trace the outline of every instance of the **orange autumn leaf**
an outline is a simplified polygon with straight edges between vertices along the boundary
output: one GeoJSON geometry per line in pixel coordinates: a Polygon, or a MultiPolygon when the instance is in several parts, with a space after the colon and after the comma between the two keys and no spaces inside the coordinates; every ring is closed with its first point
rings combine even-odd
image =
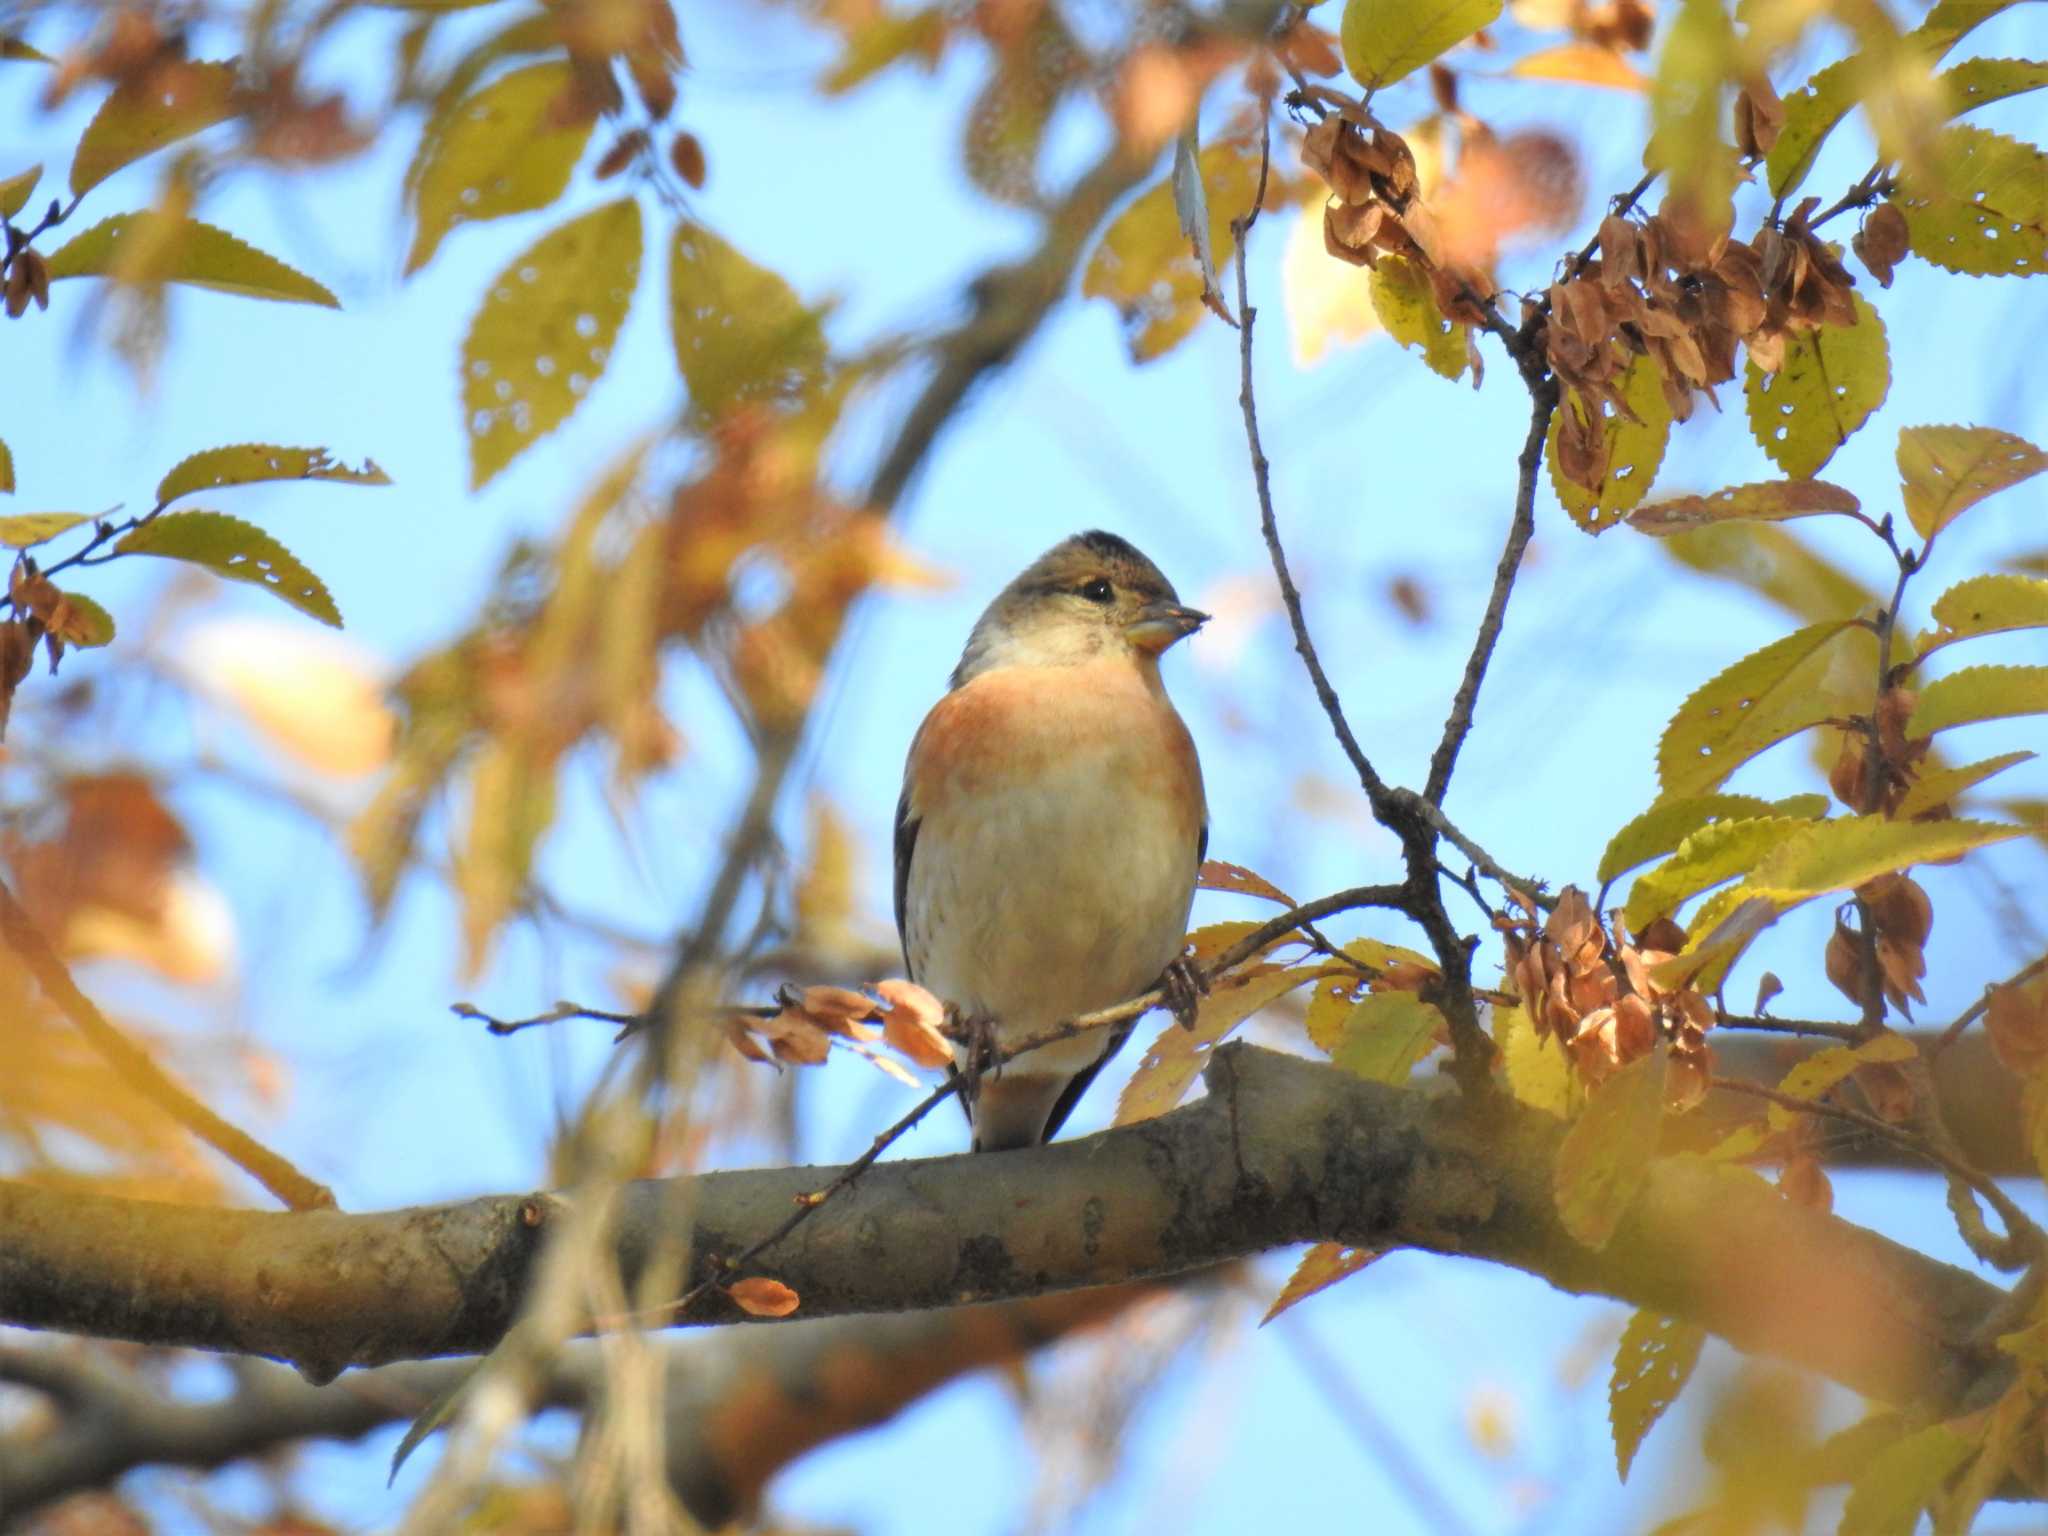
{"type": "Polygon", "coordinates": [[[1379,1255],[1377,1251],[1334,1242],[1323,1242],[1310,1248],[1262,1318],[1260,1327],[1270,1322],[1283,1312],[1310,1296],[1346,1278],[1373,1262],[1379,1255]]]}
{"type": "Polygon", "coordinates": [[[941,1030],[945,1020],[945,1005],[930,991],[907,979],[893,978],[877,982],[874,989],[887,1006],[882,1020],[885,1042],[917,1066],[932,1068],[946,1067],[953,1060],[951,1047],[941,1030]]]}
{"type": "Polygon", "coordinates": [[[798,1293],[783,1283],[766,1277],[757,1276],[739,1280],[726,1288],[728,1296],[744,1311],[754,1316],[772,1318],[786,1317],[795,1312],[801,1303],[798,1293]]]}

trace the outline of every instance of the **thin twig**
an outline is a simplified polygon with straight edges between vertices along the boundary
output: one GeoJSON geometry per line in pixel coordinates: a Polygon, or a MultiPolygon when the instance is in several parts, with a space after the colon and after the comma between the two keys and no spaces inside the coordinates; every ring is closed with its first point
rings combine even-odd
{"type": "Polygon", "coordinates": [[[1853,1043],[1865,1039],[1861,1025],[1828,1021],[1785,1019],[1764,1015],[1737,1015],[1720,1012],[1715,1017],[1716,1026],[1724,1028],[1824,1038],[1853,1043]]]}
{"type": "Polygon", "coordinates": [[[254,1178],[291,1210],[334,1209],[337,1203],[330,1190],[301,1173],[284,1158],[266,1148],[203,1105],[115,1027],[75,983],[66,966],[4,883],[0,883],[0,932],[52,1001],[130,1086],[254,1178]]]}
{"type": "Polygon", "coordinates": [[[2048,955],[2044,955],[2025,966],[2004,981],[1988,985],[1983,995],[1946,1028],[1929,1047],[1927,1053],[1930,1058],[1937,1057],[1958,1039],[1968,1026],[1986,1011],[1995,992],[2003,988],[2023,985],[2036,976],[2048,971],[2048,955]]]}

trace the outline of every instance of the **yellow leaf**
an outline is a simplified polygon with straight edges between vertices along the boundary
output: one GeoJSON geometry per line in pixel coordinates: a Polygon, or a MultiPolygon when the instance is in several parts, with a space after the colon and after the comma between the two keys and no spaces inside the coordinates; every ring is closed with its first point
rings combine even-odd
{"type": "Polygon", "coordinates": [[[949,24],[943,9],[935,6],[905,13],[885,13],[860,22],[848,35],[845,51],[819,84],[826,94],[842,94],[904,58],[918,58],[930,70],[936,63],[946,41],[949,24]]]}
{"type": "Polygon", "coordinates": [[[1805,623],[1816,623],[1873,611],[1881,600],[1862,581],[1825,559],[1789,531],[1771,526],[1718,525],[1700,528],[1659,542],[1662,549],[1691,569],[1739,585],[1777,604],[1805,623]]]}
{"type": "Polygon", "coordinates": [[[335,777],[361,777],[388,762],[396,727],[377,670],[359,648],[336,636],[273,621],[233,619],[208,622],[184,633],[177,644],[181,668],[197,691],[242,715],[264,739],[304,766],[335,777]]]}
{"type": "Polygon", "coordinates": [[[1501,13],[1503,0],[1346,0],[1339,31],[1346,69],[1369,92],[1399,80],[1420,69],[1493,22],[1501,13]]]}
{"type": "Polygon", "coordinates": [[[1350,1276],[1371,1263],[1379,1256],[1376,1251],[1330,1242],[1315,1244],[1307,1251],[1286,1283],[1259,1322],[1263,1326],[1302,1300],[1350,1276]]]}
{"type": "Polygon", "coordinates": [[[1944,1423],[1938,1423],[1886,1446],[1855,1476],[1838,1530],[1858,1536],[1914,1536],[1923,1510],[1940,1498],[1951,1476],[1969,1458],[1975,1442],[1944,1423]]]}
{"type": "Polygon", "coordinates": [[[537,761],[521,744],[494,737],[477,753],[471,776],[468,815],[461,844],[455,849],[453,885],[461,901],[465,974],[474,975],[481,969],[498,926],[510,916],[524,893],[538,842],[554,819],[557,787],[554,761],[537,761]]]}
{"type": "Polygon", "coordinates": [[[1332,1057],[1337,1066],[1367,1080],[1399,1085],[1407,1080],[1416,1062],[1427,1052],[1446,1025],[1441,1012],[1412,992],[1392,990],[1368,995],[1351,1010],[1340,1031],[1332,1057]]]}
{"type": "Polygon", "coordinates": [[[1874,644],[1867,630],[1846,621],[1808,625],[1736,662],[1691,694],[1666,727],[1657,749],[1661,799],[1698,796],[1716,789],[1742,764],[1778,742],[1816,724],[1854,712],[1856,695],[1844,696],[1828,684],[1835,662],[1845,652],[1861,659],[1874,644]]]}
{"type": "Polygon", "coordinates": [[[2019,763],[2035,759],[2035,752],[2021,750],[2000,755],[1973,764],[1923,773],[1906,792],[1893,813],[1900,819],[1907,820],[1936,807],[1947,804],[1969,788],[2019,763]]]}
{"type": "Polygon", "coordinates": [[[1696,209],[1708,225],[1724,224],[1737,177],[1737,160],[1723,129],[1724,96],[1739,70],[1737,41],[1724,0],[1680,0],[1664,38],[1650,97],[1652,132],[1643,158],[1646,168],[1663,171],[1675,199],[1696,209]]]}
{"type": "Polygon", "coordinates": [[[1705,1340],[1704,1328],[1642,1308],[1632,1315],[1619,1341],[1610,1379],[1609,1413],[1619,1478],[1625,1483],[1642,1440],[1680,1394],[1695,1368],[1705,1340]]]}
{"type": "Polygon", "coordinates": [[[1538,1035],[1523,1008],[1497,1005],[1493,1008],[1492,1029],[1510,1092],[1519,1103],[1563,1119],[1568,1116],[1574,1101],[1574,1083],[1563,1048],[1538,1035]]]}
{"type": "Polygon", "coordinates": [[[463,341],[463,394],[471,463],[471,489],[483,487],[519,453],[570,416],[603,374],[637,286],[642,251],[641,214],[630,196],[593,210],[542,236],[495,277],[463,341]]]}
{"type": "Polygon", "coordinates": [[[1871,305],[1860,294],[1852,296],[1857,318],[1851,327],[1821,327],[1788,339],[1780,369],[1767,375],[1752,362],[1746,363],[1745,396],[1752,434],[1764,451],[1787,474],[1802,478],[1814,475],[1881,404],[1889,390],[1890,374],[1885,328],[1871,305]]]}
{"type": "Polygon", "coordinates": [[[1649,975],[1658,986],[1672,990],[1688,988],[1704,992],[1717,992],[1724,984],[1727,972],[1756,937],[1783,915],[1779,906],[1767,897],[1751,895],[1747,885],[1736,885],[1723,890],[1702,903],[1689,925],[1697,937],[1689,939],[1683,952],[1651,967],[1649,975]]]}
{"type": "Polygon", "coordinates": [[[1774,195],[1785,197],[1799,185],[1811,168],[1823,141],[1855,105],[1859,84],[1857,58],[1838,60],[1812,76],[1804,86],[1783,98],[1785,121],[1765,160],[1766,179],[1774,195]]]}
{"type": "Polygon", "coordinates": [[[461,223],[486,220],[544,207],[562,193],[594,127],[594,118],[557,126],[549,112],[573,87],[573,69],[567,61],[553,61],[515,69],[467,98],[423,139],[414,199],[418,224],[404,270],[409,275],[427,263],[448,233],[461,223]]]}
{"type": "Polygon", "coordinates": [[[1509,66],[1506,74],[1516,77],[1555,80],[1642,93],[1649,89],[1650,81],[1618,52],[1595,44],[1574,42],[1542,49],[1522,57],[1509,66]]]}
{"type": "Polygon", "coordinates": [[[1322,974],[1320,966],[1281,967],[1262,964],[1218,979],[1200,1003],[1192,1030],[1172,1022],[1156,1037],[1119,1097],[1114,1124],[1123,1125],[1161,1115],[1177,1105],[1205,1063],[1212,1048],[1252,1014],[1322,974]]]}
{"type": "Polygon", "coordinates": [[[1854,513],[1860,509],[1860,501],[1845,489],[1817,480],[1764,482],[1725,489],[1708,496],[1681,496],[1638,508],[1625,519],[1637,531],[1659,537],[1725,521],[1776,522],[1830,513],[1854,513]]]}
{"type": "Polygon", "coordinates": [[[187,457],[171,469],[157,487],[157,502],[160,506],[189,493],[261,482],[296,480],[313,480],[376,486],[390,485],[389,477],[372,461],[366,460],[359,470],[333,460],[324,448],[304,449],[262,444],[241,444],[205,450],[187,457]]]}
{"type": "Polygon", "coordinates": [[[118,87],[104,101],[81,135],[71,168],[70,185],[74,194],[81,195],[121,168],[173,142],[234,116],[237,69],[235,62],[170,61],[146,72],[138,82],[118,87]]]}
{"type": "Polygon", "coordinates": [[[1902,429],[1896,450],[1905,509],[1916,531],[1930,540],[1970,506],[2048,469],[2048,454],[2013,434],[1986,427],[1934,426],[1902,429]]]}
{"type": "Polygon", "coordinates": [[[1292,908],[1295,904],[1292,898],[1249,868],[1218,860],[1207,860],[1199,868],[1196,885],[1200,889],[1251,896],[1271,902],[1284,908],[1292,908]]]}
{"type": "Polygon", "coordinates": [[[1935,600],[1931,611],[1940,628],[1919,639],[1916,654],[1920,659],[1937,648],[1962,640],[1995,633],[2048,626],[2048,579],[2005,573],[1994,573],[1970,578],[1952,587],[1935,600]]]}
{"type": "Polygon", "coordinates": [[[1768,854],[1811,823],[1789,818],[1766,817],[1751,819],[1721,820],[1705,826],[1685,837],[1668,860],[1637,879],[1630,891],[1623,917],[1630,928],[1639,930],[1656,917],[1671,915],[1681,903],[1696,894],[1754,869],[1768,854]]]}
{"type": "Polygon", "coordinates": [[[1907,822],[1874,815],[1838,818],[1806,824],[1754,867],[1747,883],[1750,891],[1768,896],[1782,905],[1857,886],[1881,875],[1922,863],[1952,859],[1968,851],[2025,834],[2024,827],[1959,819],[1936,822],[1907,822]]]}
{"type": "Polygon", "coordinates": [[[1393,338],[1403,346],[1419,348],[1428,367],[1445,378],[1455,380],[1462,375],[1469,363],[1468,325],[1447,320],[1439,310],[1429,284],[1404,259],[1383,255],[1369,274],[1370,300],[1380,323],[1393,338]]]}
{"type": "Polygon", "coordinates": [[[1917,739],[1955,726],[1999,718],[2048,713],[2048,666],[1977,666],[1964,669],[1924,685],[1906,731],[1909,739],[1917,739]]]}
{"type": "Polygon", "coordinates": [[[1291,228],[1283,257],[1282,290],[1295,366],[1306,370],[1321,361],[1332,345],[1352,345],[1383,329],[1373,305],[1370,271],[1330,257],[1325,245],[1321,205],[1316,203],[1303,211],[1291,228]]]}
{"type": "MultiPolygon", "coordinates": [[[[1721,794],[1661,800],[1626,824],[1607,844],[1595,875],[1603,885],[1652,858],[1672,852],[1691,834],[1712,823],[1777,814],[1787,816],[1808,814],[1805,807],[1743,795],[1721,794]]],[[[1793,797],[1813,802],[1812,816],[1826,813],[1825,797],[1793,797]]]]}
{"type": "Polygon", "coordinates": [[[1907,178],[1895,201],[1905,216],[1913,251],[1938,267],[1967,275],[2040,274],[2048,260],[2048,155],[2033,145],[1976,127],[1958,126],[1941,133],[1935,148],[1936,174],[1932,182],[1907,178]]]}
{"type": "Polygon", "coordinates": [[[78,277],[115,277],[132,283],[177,282],[242,296],[339,308],[338,299],[320,283],[230,234],[199,221],[147,212],[116,215],[76,236],[48,258],[48,276],[52,281],[78,277]],[[148,253],[137,270],[127,270],[122,258],[133,248],[148,253]]]}
{"type": "Polygon", "coordinates": [[[11,493],[16,489],[14,464],[11,452],[4,441],[0,441],[0,492],[11,493]]]}
{"type": "Polygon", "coordinates": [[[192,870],[180,869],[170,873],[155,911],[146,916],[127,908],[94,903],[73,910],[62,937],[66,951],[75,956],[117,959],[145,967],[180,985],[207,986],[225,977],[235,959],[235,929],[231,910],[222,895],[192,870]]]}
{"type": "MultiPolygon", "coordinates": [[[[88,514],[48,512],[0,517],[0,545],[18,549],[33,547],[91,520],[88,514]]],[[[5,488],[12,489],[11,477],[5,488]]]]}
{"type": "Polygon", "coordinates": [[[1650,1159],[1655,1156],[1664,1108],[1664,1057],[1660,1050],[1640,1058],[1614,1074],[1593,1093],[1562,1141],[1554,1168],[1554,1189],[1560,1221],[1573,1239],[1597,1251],[1610,1240],[1643,1181],[1650,1159]]]}
{"type": "Polygon", "coordinates": [[[1608,452],[1608,469],[1600,484],[1589,489],[1562,475],[1556,450],[1564,411],[1574,411],[1580,420],[1593,424],[1595,408],[1568,389],[1551,419],[1545,455],[1554,492],[1577,525],[1588,532],[1599,532],[1641,502],[1651,487],[1664,453],[1673,420],[1665,397],[1658,365],[1647,354],[1632,361],[1618,385],[1630,415],[1614,411],[1603,418],[1608,452]]]}
{"type": "Polygon", "coordinates": [[[1936,85],[1951,115],[1958,115],[2001,100],[2048,86],[2048,62],[1980,57],[1967,60],[1939,76],[1936,85]]]}
{"type": "Polygon", "coordinates": [[[670,310],[672,339],[680,373],[688,389],[693,412],[712,422],[743,402],[792,400],[815,388],[826,370],[827,348],[820,312],[806,307],[781,276],[755,263],[705,227],[684,222],[676,228],[670,259],[670,310]]]}
{"type": "MultiPolygon", "coordinates": [[[[1817,1101],[1863,1065],[1906,1062],[1919,1054],[1911,1038],[1888,1031],[1856,1047],[1832,1046],[1817,1051],[1791,1067],[1776,1087],[1780,1094],[1808,1102],[1817,1101]]],[[[1772,1130],[1783,1131],[1799,1121],[1799,1112],[1775,1103],[1768,1105],[1768,1123],[1772,1130]]]]}
{"type": "Polygon", "coordinates": [[[225,514],[197,510],[173,512],[156,517],[122,536],[112,547],[116,555],[141,554],[196,564],[224,578],[261,587],[293,607],[336,629],[343,623],[332,597],[318,577],[275,539],[258,527],[225,514]]]}
{"type": "Polygon", "coordinates": [[[39,181],[42,169],[41,163],[0,180],[0,220],[11,219],[24,207],[39,181]]]}

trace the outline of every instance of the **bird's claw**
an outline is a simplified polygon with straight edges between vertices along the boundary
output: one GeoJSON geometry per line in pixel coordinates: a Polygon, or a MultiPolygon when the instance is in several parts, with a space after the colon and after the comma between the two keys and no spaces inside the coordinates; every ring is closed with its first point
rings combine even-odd
{"type": "Polygon", "coordinates": [[[1185,956],[1170,963],[1161,977],[1160,984],[1164,1005],[1183,1029],[1192,1031],[1196,1022],[1200,1000],[1209,990],[1207,979],[1185,956]]]}

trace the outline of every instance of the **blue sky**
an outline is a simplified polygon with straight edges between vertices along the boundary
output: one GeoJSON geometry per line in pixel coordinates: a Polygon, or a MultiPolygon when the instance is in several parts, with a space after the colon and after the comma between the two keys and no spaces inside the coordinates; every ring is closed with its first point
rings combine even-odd
{"type": "MultiPolygon", "coordinates": [[[[358,641],[395,668],[465,626],[512,537],[547,534],[610,456],[678,404],[655,259],[607,375],[579,416],[472,497],[457,433],[456,354],[482,283],[561,211],[457,231],[425,272],[401,282],[403,132],[361,163],[319,177],[236,181],[205,215],[326,281],[346,313],[178,293],[171,350],[149,397],[80,332],[88,294],[64,284],[50,314],[9,328],[11,375],[0,424],[18,465],[16,510],[132,508],[185,452],[227,441],[315,442],[386,467],[392,490],[249,489],[229,509],[263,523],[327,579],[358,641]]],[[[1306,1375],[1282,1328],[1332,1361],[1474,1531],[1633,1529],[1670,1510],[1693,1468],[1683,1415],[1658,1432],[1625,1493],[1613,1488],[1601,1355],[1576,1387],[1562,1367],[1622,1313],[1487,1266],[1400,1254],[1263,1333],[1250,1303],[1177,1364],[1131,1431],[1127,1465],[1078,1528],[1108,1534],[1161,1523],[1221,1534],[1284,1518],[1429,1528],[1306,1375]],[[1467,1426],[1475,1401],[1509,1403],[1517,1433],[1504,1460],[1475,1450],[1467,1426]]],[[[788,819],[800,837],[805,794],[828,795],[862,838],[864,903],[875,934],[888,933],[887,832],[903,750],[981,604],[1017,567],[1068,531],[1099,524],[1131,536],[1198,605],[1266,582],[1237,403],[1237,337],[1212,321],[1163,362],[1132,368],[1111,309],[1076,299],[1058,311],[1018,364],[975,394],[902,508],[900,534],[954,586],[869,601],[838,658],[788,819]]],[[[304,822],[219,787],[180,802],[237,917],[244,979],[199,1003],[292,1065],[291,1099],[261,1129],[356,1209],[440,1199],[538,1182],[555,1106],[573,1103],[604,1060],[603,1035],[537,1032],[503,1043],[447,1016],[452,999],[523,1014],[565,995],[605,1001],[610,976],[574,937],[515,931],[480,982],[459,978],[452,906],[422,880],[371,944],[343,857],[304,822]]],[[[1284,218],[1254,235],[1260,401],[1280,515],[1322,651],[1367,749],[1389,779],[1419,780],[1487,590],[1507,516],[1527,400],[1496,349],[1482,391],[1440,380],[1381,338],[1298,373],[1288,359],[1279,276],[1284,218]],[[1404,574],[1428,589],[1434,619],[1418,630],[1383,595],[1404,574]]],[[[711,177],[693,212],[816,299],[834,296],[839,341],[957,319],[963,279],[1032,242],[1030,221],[979,198],[959,171],[957,124],[980,64],[957,53],[934,81],[900,72],[838,102],[812,96],[820,42],[790,16],[743,7],[686,7],[682,120],[705,141],[711,177]]],[[[1577,534],[1545,489],[1535,544],[1449,808],[1509,868],[1585,883],[1605,838],[1654,796],[1653,743],[1676,703],[1719,668],[1791,626],[1753,597],[1680,574],[1646,538],[1577,534]]],[[[1169,681],[1203,749],[1215,828],[1211,855],[1251,865],[1299,895],[1387,876],[1396,851],[1359,812],[1280,624],[1268,613],[1234,646],[1203,637],[1169,661],[1169,681]]],[[[1826,471],[1881,512],[1892,492],[1897,427],[1960,420],[2044,436],[2039,390],[2028,390],[2041,303],[2018,279],[1963,279],[1910,262],[1877,304],[1890,332],[1895,378],[1883,411],[1826,471]]],[[[775,1485],[776,1510],[874,1533],[1017,1530],[1031,1490],[1007,1388],[985,1379],[934,1396],[888,1430],[816,1454],[775,1485]]],[[[543,851],[544,878],[576,904],[657,941],[688,914],[721,806],[748,772],[737,733],[703,680],[678,675],[670,694],[690,751],[617,829],[587,781],[543,851]]],[[[1642,103],[1610,93],[1472,80],[1464,99],[1497,127],[1561,123],[1587,150],[1588,230],[1602,192],[1634,181],[1642,103]]],[[[1949,1017],[2010,960],[1979,879],[1937,872],[1928,1017],[1949,1017]]],[[[908,1098],[845,1058],[802,1083],[806,1157],[845,1158],[908,1098]]],[[[1657,484],[1674,492],[1770,478],[1732,389],[1678,435],[1657,484]]],[[[355,1525],[398,1509],[432,1464],[423,1453],[383,1492],[389,1436],[308,1460],[313,1506],[355,1525]]],[[[2040,481],[1973,512],[1944,543],[1918,599],[2045,538],[2040,481]]],[[[1963,1262],[1932,1181],[1863,1175],[1838,1182],[1842,1212],[1963,1262]]],[[[1811,912],[1766,942],[1788,1015],[1839,1011],[1814,962],[1827,914],[1811,912]]],[[[84,109],[38,118],[17,74],[0,103],[0,142],[61,170],[84,109]]],[[[174,759],[194,744],[245,745],[232,726],[212,721],[185,740],[152,727],[95,749],[174,759]]],[[[1805,756],[1787,748],[1744,769],[1732,787],[1774,794],[1816,786],[1805,756]]],[[[1854,127],[1831,141],[1811,185],[1845,187],[1870,161],[1854,127]]],[[[155,174],[147,161],[95,192],[80,220],[144,203],[155,174]]],[[[2021,6],[1969,45],[1995,57],[2038,43],[2039,14],[2021,6]]],[[[1875,546],[1819,519],[1800,533],[1873,580],[1875,546]]],[[[116,567],[90,589],[120,611],[160,578],[116,567]]],[[[341,57],[372,61],[396,28],[377,15],[357,19],[341,57]]],[[[1955,744],[1963,760],[2026,743],[2023,728],[1978,726],[1955,744]]],[[[909,1155],[959,1149],[962,1127],[942,1115],[903,1145],[909,1155]]],[[[2023,133],[2040,110],[2022,97],[1973,120],[2023,133]]],[[[1988,861],[2010,883],[2039,882],[2039,855],[2019,850],[1988,861]]],[[[2048,661],[2035,634],[1992,641],[2002,661],[2048,661]]],[[[1419,84],[1382,98],[1392,124],[1428,109],[1419,84]]],[[[1107,1118],[1115,1070],[1075,1118],[1081,1132],[1107,1118]]],[[[2015,793],[2048,790],[2039,762],[2007,776],[2015,793]]],[[[1078,165],[1090,144],[1075,125],[1054,159],[1078,165]]],[[[1288,1258],[1257,1264],[1254,1293],[1277,1287],[1288,1258]]],[[[222,606],[268,617],[263,596],[236,592],[222,606]]],[[[1231,898],[1203,896],[1197,918],[1233,914],[1231,898]]],[[[614,194],[579,186],[570,212],[614,194]]],[[[1508,280],[1541,283],[1540,254],[1508,280]]]]}

